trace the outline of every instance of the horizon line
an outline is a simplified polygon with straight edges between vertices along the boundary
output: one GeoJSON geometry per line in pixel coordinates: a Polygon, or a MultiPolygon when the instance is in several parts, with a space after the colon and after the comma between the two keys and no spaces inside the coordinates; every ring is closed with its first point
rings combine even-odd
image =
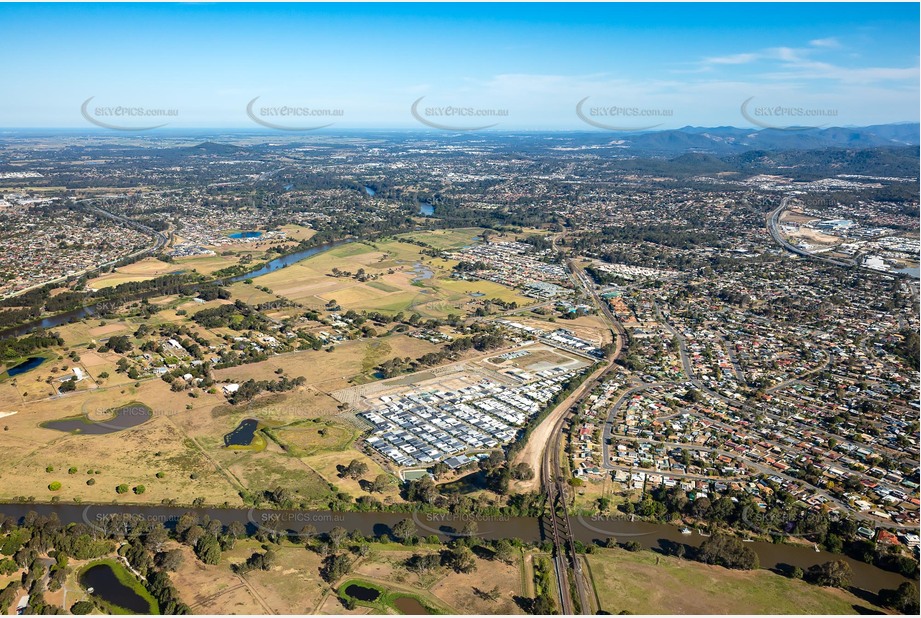
{"type": "Polygon", "coordinates": [[[238,126],[186,126],[128,129],[110,129],[98,127],[68,126],[40,127],[0,127],[1,132],[48,131],[80,131],[88,133],[114,135],[127,135],[150,134],[186,131],[223,131],[246,132],[273,135],[305,135],[346,131],[414,132],[440,134],[474,134],[512,132],[553,133],[628,134],[659,133],[689,129],[732,129],[756,132],[769,131],[784,131],[794,128],[801,130],[823,131],[833,129],[857,129],[882,126],[921,125],[921,119],[901,121],[823,126],[813,126],[791,125],[787,127],[747,127],[728,124],[722,125],[684,125],[680,127],[610,130],[590,128],[559,128],[493,127],[478,129],[459,129],[455,130],[408,126],[390,127],[326,127],[314,129],[274,129],[238,126]]]}

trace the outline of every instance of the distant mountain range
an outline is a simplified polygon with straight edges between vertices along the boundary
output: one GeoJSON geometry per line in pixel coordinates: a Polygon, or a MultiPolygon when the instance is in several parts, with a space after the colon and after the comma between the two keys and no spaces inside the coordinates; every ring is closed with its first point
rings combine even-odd
{"type": "Polygon", "coordinates": [[[763,129],[757,130],[732,127],[718,127],[710,128],[694,127],[638,133],[617,133],[615,139],[619,147],[639,152],[669,154],[696,152],[718,155],[735,154],[749,151],[802,150],[814,150],[828,148],[847,148],[860,149],[893,146],[911,146],[921,144],[921,126],[918,122],[857,127],[837,127],[806,129],[763,129]]]}
{"type": "Polygon", "coordinates": [[[527,131],[501,130],[458,132],[431,130],[386,130],[328,129],[305,134],[243,129],[191,129],[169,128],[135,134],[123,135],[111,131],[67,129],[0,129],[0,140],[30,138],[44,139],[85,137],[93,141],[91,146],[79,146],[69,142],[68,147],[153,147],[162,156],[231,156],[258,152],[267,148],[286,148],[303,140],[317,146],[327,137],[332,145],[338,139],[353,140],[357,137],[374,140],[412,142],[420,139],[459,145],[474,143],[491,145],[523,152],[540,151],[548,147],[585,148],[629,158],[634,156],[672,158],[685,154],[702,154],[720,158],[752,152],[809,151],[832,149],[856,150],[915,147],[921,145],[921,126],[918,122],[854,127],[837,127],[794,129],[756,129],[727,126],[715,127],[696,127],[638,132],[585,130],[581,131],[527,131]],[[264,138],[273,144],[262,143],[264,138]]]}

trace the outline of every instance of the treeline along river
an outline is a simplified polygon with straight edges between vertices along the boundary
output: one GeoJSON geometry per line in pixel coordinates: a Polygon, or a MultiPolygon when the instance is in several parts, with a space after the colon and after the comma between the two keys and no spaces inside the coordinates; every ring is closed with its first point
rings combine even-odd
{"type": "MultiPolygon", "coordinates": [[[[97,304],[91,304],[23,324],[0,331],[0,339],[12,337],[19,337],[39,328],[47,330],[72,322],[96,315],[101,306],[109,306],[109,301],[100,300],[97,304]]],[[[298,262],[351,241],[343,240],[313,247],[281,256],[263,264],[259,268],[252,271],[231,277],[226,279],[226,283],[232,283],[258,277],[298,262]]],[[[122,300],[126,302],[135,301],[156,296],[163,295],[162,291],[152,291],[133,295],[122,300]]]]}
{"type": "MultiPolygon", "coordinates": [[[[305,526],[313,525],[318,533],[328,532],[336,526],[350,531],[357,530],[366,536],[388,535],[400,520],[412,518],[419,536],[438,535],[444,542],[461,535],[468,522],[476,521],[476,536],[488,540],[517,538],[527,542],[539,542],[547,539],[544,520],[536,517],[483,516],[429,513],[304,511],[207,507],[203,508],[135,505],[0,503],[0,514],[20,520],[31,511],[44,516],[55,514],[62,523],[83,523],[104,529],[106,520],[114,515],[132,515],[172,527],[182,515],[189,512],[219,520],[225,525],[235,521],[245,525],[251,534],[260,528],[285,533],[299,533],[305,526]]],[[[853,570],[852,585],[873,593],[885,588],[892,589],[909,580],[902,576],[839,554],[817,551],[810,545],[773,543],[755,541],[747,544],[758,556],[762,568],[776,569],[799,567],[805,571],[812,566],[834,560],[844,560],[853,570]]],[[[676,527],[670,525],[580,516],[572,519],[573,535],[585,544],[614,537],[618,542],[635,541],[645,549],[662,550],[677,543],[697,547],[706,539],[698,533],[684,534],[676,527]]]]}

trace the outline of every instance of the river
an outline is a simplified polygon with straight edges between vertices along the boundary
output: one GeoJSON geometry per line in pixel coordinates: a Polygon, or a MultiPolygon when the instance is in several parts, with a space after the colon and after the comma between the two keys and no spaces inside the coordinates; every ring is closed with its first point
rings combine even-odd
{"type": "MultiPolygon", "coordinates": [[[[235,520],[243,524],[252,532],[259,528],[271,530],[299,532],[308,524],[315,526],[317,532],[324,533],[339,525],[349,531],[358,530],[366,536],[388,534],[396,523],[407,518],[412,518],[419,536],[436,534],[443,540],[465,535],[461,532],[472,519],[477,525],[476,536],[486,539],[516,538],[529,542],[543,541],[544,520],[534,517],[476,516],[418,513],[303,511],[232,508],[198,508],[155,506],[1,503],[0,514],[21,519],[31,510],[41,515],[56,514],[62,523],[85,523],[96,526],[110,514],[133,514],[169,525],[185,513],[191,512],[217,519],[226,525],[235,520]]],[[[775,568],[787,565],[804,569],[832,560],[845,560],[855,573],[851,584],[875,594],[882,588],[896,588],[908,578],[844,556],[823,551],[816,552],[812,546],[797,544],[778,544],[756,541],[746,544],[758,554],[762,568],[775,568]]],[[[619,542],[635,541],[645,548],[660,550],[676,543],[697,547],[706,539],[696,532],[686,535],[672,525],[590,517],[573,517],[571,522],[575,538],[585,543],[614,537],[619,542]]]]}
{"type": "MultiPolygon", "coordinates": [[[[96,315],[98,305],[107,304],[105,300],[98,303],[75,309],[4,330],[0,331],[0,339],[22,336],[38,328],[49,329],[96,315]]],[[[343,240],[317,246],[273,259],[259,269],[230,278],[225,281],[233,283],[260,276],[290,265],[346,243],[353,240],[343,240]]],[[[127,302],[162,295],[158,292],[141,294],[130,298],[127,302]]]]}

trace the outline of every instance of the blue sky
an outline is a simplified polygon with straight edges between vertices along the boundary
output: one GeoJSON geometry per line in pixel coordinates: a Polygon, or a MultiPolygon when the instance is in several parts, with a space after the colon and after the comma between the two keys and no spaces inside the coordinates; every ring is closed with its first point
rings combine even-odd
{"type": "MultiPolygon", "coordinates": [[[[656,124],[663,128],[686,126],[754,126],[739,113],[742,102],[753,97],[752,106],[780,106],[835,112],[820,124],[843,126],[919,120],[919,6],[915,4],[502,4],[386,4],[290,5],[193,3],[140,5],[102,4],[0,4],[0,127],[92,127],[80,114],[81,103],[94,96],[92,105],[176,109],[179,115],[168,119],[170,127],[259,127],[246,115],[246,103],[259,96],[258,105],[340,110],[336,128],[421,128],[410,112],[411,103],[425,96],[421,109],[444,106],[506,111],[497,126],[512,129],[590,129],[576,114],[576,103],[589,97],[582,112],[600,107],[641,108],[656,119],[625,116],[598,119],[625,127],[656,124]]],[[[457,126],[475,121],[461,117],[457,126]]]]}

